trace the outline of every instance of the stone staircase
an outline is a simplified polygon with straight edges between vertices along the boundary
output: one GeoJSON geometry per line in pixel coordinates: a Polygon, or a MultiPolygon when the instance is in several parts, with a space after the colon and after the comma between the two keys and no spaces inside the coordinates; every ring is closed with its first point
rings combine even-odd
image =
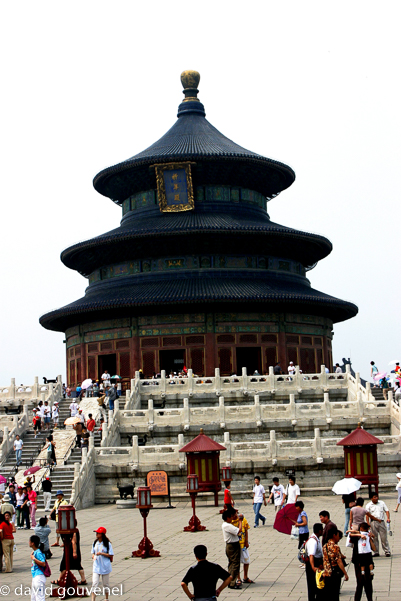
{"type": "MultiPolygon", "coordinates": [[[[371,392],[374,397],[376,401],[380,401],[384,400],[383,390],[379,387],[373,387],[372,385],[371,390],[371,392]]],[[[394,390],[390,388],[388,389],[387,390],[387,397],[388,395],[388,390],[394,390]]]]}
{"type": "MultiPolygon", "coordinates": [[[[39,453],[45,444],[46,436],[50,433],[41,431],[35,439],[35,433],[33,430],[29,430],[22,436],[23,443],[22,456],[20,468],[23,467],[26,469],[30,467],[37,457],[39,453]]],[[[14,475],[17,470],[16,465],[15,453],[12,449],[5,461],[0,467],[0,473],[6,478],[11,475],[14,475]]]]}

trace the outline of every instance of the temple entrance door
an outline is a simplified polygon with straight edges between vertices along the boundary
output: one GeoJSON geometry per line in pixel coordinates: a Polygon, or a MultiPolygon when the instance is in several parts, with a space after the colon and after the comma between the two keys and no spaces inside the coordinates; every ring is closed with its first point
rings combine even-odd
{"type": "Polygon", "coordinates": [[[185,364],[185,349],[177,349],[173,350],[163,350],[159,351],[159,360],[160,370],[165,370],[167,377],[171,372],[177,372],[182,371],[185,364]]]}
{"type": "Polygon", "coordinates": [[[236,359],[237,375],[241,375],[243,366],[247,368],[247,374],[252,375],[256,369],[262,375],[261,347],[236,347],[236,359]]]}
{"type": "Polygon", "coordinates": [[[116,374],[116,354],[106,354],[104,355],[98,355],[98,376],[100,381],[102,375],[106,369],[111,376],[120,374],[116,374]]]}

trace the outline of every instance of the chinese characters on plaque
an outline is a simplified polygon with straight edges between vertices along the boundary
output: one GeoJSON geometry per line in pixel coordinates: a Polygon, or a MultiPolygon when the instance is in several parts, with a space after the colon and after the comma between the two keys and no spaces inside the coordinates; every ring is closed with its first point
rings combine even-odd
{"type": "Polygon", "coordinates": [[[161,212],[177,212],[190,210],[194,208],[194,202],[192,181],[191,168],[191,163],[171,163],[167,164],[161,164],[155,165],[159,205],[161,212]]]}

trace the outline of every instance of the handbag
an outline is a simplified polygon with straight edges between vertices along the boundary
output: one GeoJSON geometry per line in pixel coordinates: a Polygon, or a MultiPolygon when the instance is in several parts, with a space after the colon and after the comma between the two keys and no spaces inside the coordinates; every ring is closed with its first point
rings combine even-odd
{"type": "Polygon", "coordinates": [[[317,589],[323,589],[325,585],[325,580],[323,574],[323,570],[317,570],[316,573],[316,583],[317,589]]]}
{"type": "Polygon", "coordinates": [[[42,571],[45,577],[47,577],[51,576],[51,570],[49,565],[46,559],[45,562],[45,566],[38,566],[42,571]]]}
{"type": "Polygon", "coordinates": [[[297,541],[299,538],[299,529],[295,526],[293,525],[291,529],[291,534],[290,538],[294,540],[296,539],[297,541]]]}
{"type": "Polygon", "coordinates": [[[50,514],[49,516],[50,520],[56,521],[56,509],[53,509],[50,514]]]}

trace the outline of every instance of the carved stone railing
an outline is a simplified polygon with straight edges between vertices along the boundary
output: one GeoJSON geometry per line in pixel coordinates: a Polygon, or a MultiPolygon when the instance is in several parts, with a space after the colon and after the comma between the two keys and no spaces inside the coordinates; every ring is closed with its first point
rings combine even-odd
{"type": "MultiPolygon", "coordinates": [[[[288,420],[293,426],[312,419],[319,419],[330,423],[335,419],[351,419],[363,422],[370,418],[385,417],[390,415],[390,404],[393,408],[394,415],[399,413],[399,409],[392,400],[384,401],[376,401],[371,394],[359,392],[356,400],[330,401],[330,392],[324,392],[322,401],[310,402],[305,402],[300,399],[296,402],[294,394],[290,394],[288,401],[278,403],[260,402],[260,395],[254,395],[252,404],[242,405],[226,405],[224,396],[219,396],[219,402],[218,406],[191,407],[188,397],[182,400],[182,407],[172,408],[155,409],[153,399],[148,399],[148,409],[125,410],[119,411],[118,423],[123,433],[133,428],[138,431],[147,430],[151,431],[156,427],[182,427],[183,431],[188,431],[190,426],[217,425],[222,429],[228,428],[230,424],[241,422],[254,427],[260,427],[264,424],[270,424],[276,420],[288,420]]],[[[107,443],[103,446],[112,446],[107,443]]]]}
{"type": "Polygon", "coordinates": [[[29,426],[28,406],[24,406],[24,410],[22,414],[13,416],[13,420],[14,424],[12,429],[10,431],[8,426],[4,426],[3,436],[3,440],[0,446],[0,465],[2,465],[6,459],[9,454],[13,449],[14,442],[16,435],[23,436],[27,430],[29,426]]]}
{"type": "Polygon", "coordinates": [[[41,400],[47,400],[51,404],[62,397],[62,378],[60,374],[57,378],[57,383],[39,384],[38,377],[35,377],[33,385],[15,385],[15,378],[12,378],[9,386],[0,386],[0,405],[7,407],[17,406],[26,403],[35,402],[41,400]]]}
{"type": "Polygon", "coordinates": [[[78,509],[92,506],[95,502],[95,455],[94,438],[90,436],[89,443],[89,449],[82,449],[82,454],[81,463],[74,463],[74,479],[72,485],[72,490],[69,503],[73,505],[78,509]]]}
{"type": "MultiPolygon", "coordinates": [[[[268,440],[240,442],[231,442],[229,432],[224,433],[224,444],[226,451],[221,451],[221,463],[238,468],[250,462],[276,465],[278,460],[291,462],[297,459],[303,459],[309,461],[311,465],[323,463],[330,458],[343,458],[343,449],[337,443],[342,437],[328,438],[322,437],[319,428],[314,428],[314,439],[277,439],[275,430],[270,431],[268,440]]],[[[178,444],[138,446],[138,436],[133,436],[132,447],[115,446],[95,448],[96,463],[103,466],[131,465],[134,470],[156,469],[161,466],[168,466],[175,469],[183,470],[185,466],[185,458],[178,452],[184,443],[183,434],[178,434],[178,444]]],[[[397,455],[401,448],[401,435],[381,436],[384,444],[378,446],[379,457],[383,455],[397,455]]]]}

